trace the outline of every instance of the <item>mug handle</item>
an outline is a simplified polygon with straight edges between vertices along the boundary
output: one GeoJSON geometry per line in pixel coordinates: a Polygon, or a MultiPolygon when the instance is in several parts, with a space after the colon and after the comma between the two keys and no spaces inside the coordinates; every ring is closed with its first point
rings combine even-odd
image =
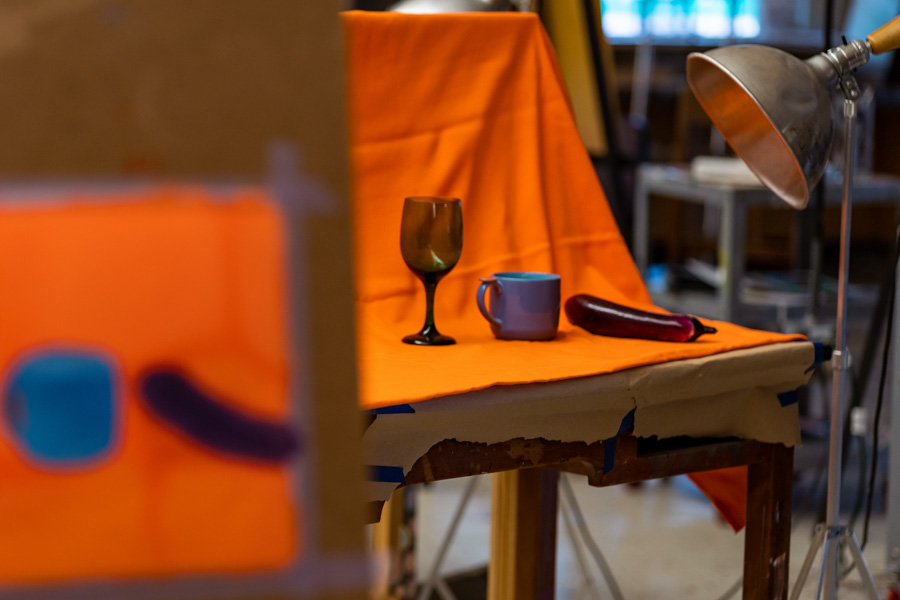
{"type": "Polygon", "coordinates": [[[480,278],[481,283],[477,292],[477,304],[482,315],[492,324],[498,327],[502,325],[501,321],[493,317],[489,312],[485,303],[485,292],[489,286],[494,290],[494,294],[498,296],[502,294],[502,287],[499,281],[492,277],[486,278],[480,278]]]}

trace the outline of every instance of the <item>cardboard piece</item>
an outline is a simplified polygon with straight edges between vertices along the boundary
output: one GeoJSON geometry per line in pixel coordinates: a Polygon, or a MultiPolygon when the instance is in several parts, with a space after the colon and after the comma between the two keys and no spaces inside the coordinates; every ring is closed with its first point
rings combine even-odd
{"type": "MultiPolygon", "coordinates": [[[[778,397],[807,383],[815,360],[815,345],[807,342],[789,342],[621,371],[610,374],[554,382],[502,386],[410,404],[408,412],[378,414],[362,438],[368,465],[400,467],[405,474],[433,445],[447,438],[465,442],[495,443],[518,438],[543,438],[549,440],[590,443],[615,437],[625,416],[634,409],[634,433],[638,436],[733,436],[793,446],[799,444],[799,417],[796,403],[783,406],[778,397]]],[[[387,500],[398,483],[371,481],[367,487],[367,500],[387,500]]]]}

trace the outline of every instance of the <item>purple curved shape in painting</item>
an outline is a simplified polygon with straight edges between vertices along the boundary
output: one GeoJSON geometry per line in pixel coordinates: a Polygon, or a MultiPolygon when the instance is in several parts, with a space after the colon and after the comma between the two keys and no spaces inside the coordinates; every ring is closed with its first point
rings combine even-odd
{"type": "Polygon", "coordinates": [[[222,399],[213,397],[198,387],[182,372],[173,368],[162,367],[146,370],[139,383],[145,406],[156,416],[172,426],[180,432],[209,449],[233,456],[273,463],[281,463],[291,458],[301,448],[297,434],[285,424],[261,419],[229,407],[222,399]]]}

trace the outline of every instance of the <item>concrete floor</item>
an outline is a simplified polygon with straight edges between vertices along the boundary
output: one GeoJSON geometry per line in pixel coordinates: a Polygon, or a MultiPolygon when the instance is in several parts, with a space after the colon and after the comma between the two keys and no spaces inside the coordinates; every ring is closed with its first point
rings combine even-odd
{"type": "MultiPolygon", "coordinates": [[[[719,517],[711,505],[685,477],[648,482],[637,488],[625,486],[595,489],[588,486],[584,477],[568,477],[591,534],[608,562],[625,600],[740,598],[735,588],[742,572],[743,533],[736,534],[719,517]]],[[[430,571],[437,552],[468,479],[441,482],[418,488],[418,516],[417,562],[421,578],[430,571]]],[[[447,576],[485,566],[489,555],[490,507],[490,477],[482,476],[441,569],[447,576]]],[[[557,598],[561,600],[581,598],[612,598],[596,565],[585,551],[594,592],[585,587],[586,576],[581,569],[564,521],[560,516],[557,559],[557,598]]],[[[865,556],[885,598],[890,577],[885,571],[886,555],[884,515],[879,511],[871,522],[865,556]]],[[[815,519],[811,513],[794,514],[791,546],[791,590],[810,545],[815,519]]],[[[843,581],[838,598],[849,600],[865,598],[855,570],[843,581]]],[[[816,598],[821,551],[802,591],[801,599],[816,598]]],[[[862,520],[855,526],[861,538],[862,520]]]]}

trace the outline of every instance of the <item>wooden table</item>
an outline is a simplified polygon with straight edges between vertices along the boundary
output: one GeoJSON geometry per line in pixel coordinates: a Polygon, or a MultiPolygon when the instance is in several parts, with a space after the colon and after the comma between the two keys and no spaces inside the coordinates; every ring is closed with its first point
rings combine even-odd
{"type": "Polygon", "coordinates": [[[599,487],[744,465],[749,466],[744,565],[744,599],[787,598],[793,459],[792,437],[796,407],[780,390],[795,390],[803,370],[822,359],[821,346],[804,342],[791,342],[583,379],[500,387],[389,408],[372,415],[363,446],[377,465],[403,464],[403,467],[384,467],[376,485],[385,486],[370,505],[370,520],[377,521],[385,499],[395,487],[489,473],[494,476],[489,596],[492,600],[552,598],[556,545],[557,483],[559,471],[586,475],[590,484],[599,487]],[[756,429],[760,442],[740,432],[722,435],[709,432],[736,427],[733,422],[722,425],[720,415],[698,430],[683,421],[668,429],[659,422],[671,420],[676,413],[692,415],[691,421],[703,421],[703,414],[718,411],[765,423],[768,431],[756,429]],[[699,378],[719,387],[714,395],[700,398],[678,397],[678,390],[699,378]],[[730,369],[747,372],[750,380],[725,376],[730,369]],[[622,413],[622,403],[636,404],[634,411],[622,413]],[[741,413],[747,405],[765,413],[741,413]],[[815,361],[805,351],[817,347],[815,361]],[[782,362],[788,365],[782,373],[774,366],[782,362]],[[786,422],[785,429],[777,430],[779,420],[786,422]],[[660,381],[647,383],[656,374],[660,381]],[[503,421],[520,421],[511,426],[503,421]]]}
{"type": "Polygon", "coordinates": [[[743,583],[743,599],[787,598],[793,466],[793,449],[782,445],[743,440],[678,438],[658,441],[625,434],[617,437],[613,469],[604,475],[603,468],[608,442],[584,443],[565,443],[536,439],[517,439],[495,444],[480,444],[446,440],[434,446],[418,460],[406,477],[406,485],[488,473],[502,473],[494,479],[495,488],[493,502],[490,599],[552,599],[555,587],[555,568],[558,471],[584,474],[591,485],[601,487],[733,466],[748,465],[747,525],[745,536],[743,583]]]}

